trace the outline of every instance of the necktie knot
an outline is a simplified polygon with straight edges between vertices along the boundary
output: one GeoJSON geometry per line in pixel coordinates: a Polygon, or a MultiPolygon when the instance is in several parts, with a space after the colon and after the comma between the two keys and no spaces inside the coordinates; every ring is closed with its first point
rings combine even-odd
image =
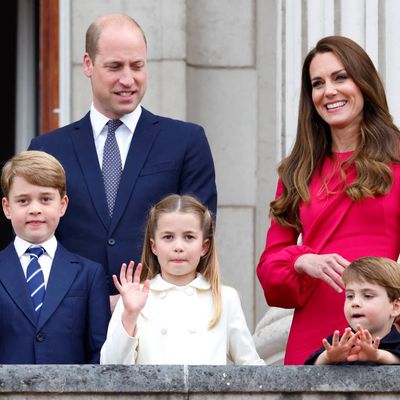
{"type": "Polygon", "coordinates": [[[118,120],[109,120],[108,123],[108,134],[115,134],[115,132],[122,123],[122,121],[118,120]]]}
{"type": "Polygon", "coordinates": [[[41,247],[29,247],[26,252],[26,253],[30,254],[31,258],[34,257],[39,258],[44,252],[44,251],[43,247],[39,246],[41,247]]]}

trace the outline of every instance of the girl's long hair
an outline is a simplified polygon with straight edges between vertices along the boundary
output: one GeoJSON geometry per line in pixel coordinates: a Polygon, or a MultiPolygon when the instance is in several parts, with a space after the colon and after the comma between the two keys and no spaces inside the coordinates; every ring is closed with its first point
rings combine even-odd
{"type": "Polygon", "coordinates": [[[178,195],[174,194],[166,197],[150,209],[145,232],[144,245],[142,255],[142,263],[143,267],[141,277],[142,282],[146,279],[151,279],[161,271],[157,256],[152,252],[150,239],[154,239],[159,217],[163,214],[174,212],[186,213],[190,213],[198,216],[203,236],[203,240],[207,240],[209,244],[208,252],[201,257],[197,268],[197,272],[201,273],[210,284],[214,306],[214,315],[209,324],[209,329],[213,328],[218,322],[220,318],[222,308],[221,291],[220,274],[214,235],[215,226],[213,217],[208,209],[200,202],[192,196],[186,195],[178,195]]]}
{"type": "Polygon", "coordinates": [[[340,171],[344,183],[346,166],[354,164],[357,175],[355,181],[344,188],[348,197],[355,201],[359,201],[367,197],[387,194],[392,186],[392,174],[389,163],[394,162],[399,162],[399,147],[400,131],[394,124],[389,112],[383,84],[371,60],[367,54],[360,46],[350,39],[340,36],[330,36],[322,39],[317,43],[316,47],[309,52],[305,59],[302,70],[302,81],[299,106],[297,132],[295,143],[290,155],[283,160],[278,169],[278,173],[284,188],[282,195],[270,203],[270,216],[281,225],[295,228],[298,232],[302,231],[299,215],[299,205],[301,201],[309,202],[310,196],[308,187],[314,173],[322,164],[325,157],[332,155],[332,139],[329,125],[320,117],[315,108],[312,99],[312,86],[310,76],[310,65],[316,54],[331,52],[341,61],[348,75],[360,89],[364,100],[363,114],[357,148],[351,157],[341,165],[340,171]]]}

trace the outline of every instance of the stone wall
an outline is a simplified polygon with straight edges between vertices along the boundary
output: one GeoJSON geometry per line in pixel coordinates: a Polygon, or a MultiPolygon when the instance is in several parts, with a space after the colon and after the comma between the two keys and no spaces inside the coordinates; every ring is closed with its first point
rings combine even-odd
{"type": "Polygon", "coordinates": [[[301,0],[70,0],[60,0],[61,14],[67,9],[70,16],[70,46],[71,110],[71,119],[76,120],[86,113],[90,104],[90,85],[82,70],[82,56],[84,49],[84,34],[90,22],[99,15],[114,12],[126,13],[138,20],[147,35],[150,73],[148,90],[142,104],[154,112],[199,123],[204,126],[211,146],[216,166],[218,193],[218,211],[217,242],[221,265],[223,282],[236,288],[241,295],[244,311],[251,330],[258,324],[256,340],[260,350],[269,362],[278,363],[282,361],[291,313],[277,309],[268,309],[255,273],[255,267],[265,243],[265,236],[268,226],[268,204],[273,199],[277,180],[276,168],[278,163],[291,148],[296,130],[298,101],[302,60],[307,52],[321,37],[333,34],[346,35],[356,40],[367,50],[383,77],[390,107],[396,123],[400,125],[400,103],[398,99],[400,80],[400,53],[398,49],[400,6],[399,0],[301,0]]]}
{"type": "Polygon", "coordinates": [[[32,399],[85,399],[89,400],[106,399],[145,399],[149,400],[164,399],[223,399],[227,400],[252,399],[291,400],[298,399],[373,400],[398,399],[400,395],[399,367],[358,367],[354,366],[344,367],[294,367],[272,366],[263,367],[237,366],[111,366],[86,365],[82,366],[62,365],[0,365],[0,398],[21,400],[32,399]]]}

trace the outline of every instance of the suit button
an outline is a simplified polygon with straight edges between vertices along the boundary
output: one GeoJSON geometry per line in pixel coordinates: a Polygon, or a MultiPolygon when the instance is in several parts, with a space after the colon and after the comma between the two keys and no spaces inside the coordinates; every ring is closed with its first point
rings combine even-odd
{"type": "Polygon", "coordinates": [[[109,240],[108,238],[108,245],[112,246],[115,245],[116,241],[114,238],[110,238],[109,240]]]}
{"type": "Polygon", "coordinates": [[[39,342],[43,342],[45,339],[46,335],[43,333],[41,332],[36,335],[36,340],[39,342]]]}

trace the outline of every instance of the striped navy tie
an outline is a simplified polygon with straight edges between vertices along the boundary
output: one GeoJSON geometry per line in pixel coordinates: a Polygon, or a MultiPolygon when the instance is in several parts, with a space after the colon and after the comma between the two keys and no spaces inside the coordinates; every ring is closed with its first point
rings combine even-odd
{"type": "Polygon", "coordinates": [[[39,312],[42,306],[45,293],[45,287],[44,276],[38,260],[40,256],[44,253],[44,249],[41,247],[31,247],[26,251],[30,256],[30,260],[29,264],[27,268],[27,281],[30,293],[31,298],[36,312],[39,312]]]}

